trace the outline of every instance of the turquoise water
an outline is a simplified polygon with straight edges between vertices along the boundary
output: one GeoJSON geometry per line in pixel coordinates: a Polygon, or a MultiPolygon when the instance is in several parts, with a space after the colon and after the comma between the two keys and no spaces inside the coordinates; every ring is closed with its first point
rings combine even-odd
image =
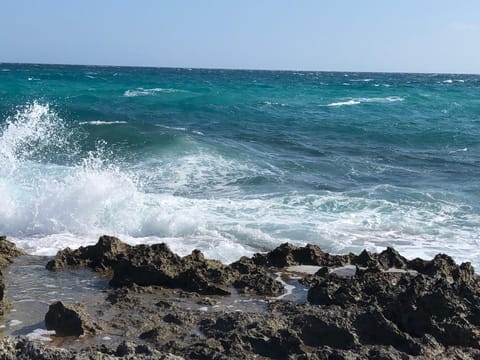
{"type": "Polygon", "coordinates": [[[333,253],[379,249],[392,244],[409,257],[447,252],[460,261],[468,260],[480,266],[480,76],[464,75],[243,71],[0,64],[0,231],[36,254],[51,254],[64,246],[76,247],[94,242],[103,233],[117,235],[131,243],[166,242],[182,255],[197,247],[210,256],[227,261],[289,241],[296,244],[314,243],[333,253]]]}

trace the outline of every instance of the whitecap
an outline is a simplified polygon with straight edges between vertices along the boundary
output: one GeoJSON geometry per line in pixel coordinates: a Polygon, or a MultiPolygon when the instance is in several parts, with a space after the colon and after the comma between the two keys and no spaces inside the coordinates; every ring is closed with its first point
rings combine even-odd
{"type": "MultiPolygon", "coordinates": [[[[480,266],[480,252],[478,248],[478,227],[480,216],[472,209],[456,200],[449,201],[445,194],[433,194],[385,185],[361,188],[350,192],[325,192],[309,194],[295,191],[246,196],[240,184],[257,177],[284,179],[283,171],[269,164],[253,162],[246,157],[231,158],[199,144],[187,153],[175,152],[167,157],[155,156],[134,165],[118,164],[110,160],[108,146],[100,145],[71,164],[58,164],[38,159],[39,154],[76,153],[62,119],[46,104],[32,103],[21,108],[5,122],[0,131],[0,228],[18,245],[37,255],[51,255],[68,246],[72,248],[93,244],[102,233],[114,235],[131,244],[166,243],[176,252],[184,256],[197,247],[208,257],[230,262],[261,249],[270,249],[287,241],[299,246],[309,242],[322,246],[326,251],[341,252],[383,249],[386,245],[394,246],[407,257],[428,257],[440,251],[449,253],[458,261],[469,260],[480,266]]],[[[389,102],[388,98],[368,98],[372,101],[389,102]]]]}
{"type": "Polygon", "coordinates": [[[155,126],[160,127],[167,129],[169,129],[179,131],[187,131],[187,128],[183,127],[177,127],[169,126],[161,124],[155,124],[155,126]]]}
{"type": "Polygon", "coordinates": [[[450,154],[460,152],[467,152],[468,150],[468,148],[460,148],[462,149],[453,150],[449,152],[450,154]]]}
{"type": "Polygon", "coordinates": [[[280,106],[282,107],[287,106],[285,105],[287,104],[283,103],[268,101],[263,101],[262,104],[268,106],[280,106]]]}
{"type": "Polygon", "coordinates": [[[123,95],[126,97],[130,97],[143,96],[153,95],[157,93],[165,93],[167,94],[181,92],[187,92],[184,90],[172,88],[140,88],[136,88],[138,89],[126,90],[123,95]]]}
{"type": "Polygon", "coordinates": [[[79,125],[109,125],[122,124],[126,124],[129,122],[123,121],[105,121],[98,120],[94,121],[89,121],[79,122],[79,125]]]}
{"type": "Polygon", "coordinates": [[[381,98],[375,97],[377,98],[354,98],[346,101],[336,102],[331,103],[325,106],[333,107],[357,105],[363,103],[390,103],[395,102],[404,101],[404,98],[397,96],[388,96],[390,97],[381,98]]]}
{"type": "Polygon", "coordinates": [[[360,101],[351,99],[353,100],[351,100],[340,102],[336,102],[328,104],[327,106],[333,107],[342,106],[348,106],[360,104],[360,101]]]}

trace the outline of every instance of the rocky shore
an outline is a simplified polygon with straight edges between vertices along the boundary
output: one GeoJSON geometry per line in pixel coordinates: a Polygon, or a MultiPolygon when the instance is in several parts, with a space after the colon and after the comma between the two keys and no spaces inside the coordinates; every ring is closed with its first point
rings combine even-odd
{"type": "MultiPolygon", "coordinates": [[[[97,244],[73,250],[65,248],[46,264],[46,271],[59,272],[88,267],[93,273],[110,279],[102,301],[92,304],[60,300],[51,303],[44,319],[45,329],[51,330],[50,343],[7,335],[0,340],[0,359],[313,359],[480,359],[480,278],[469,263],[458,265],[447,255],[439,254],[431,260],[408,260],[391,248],[375,255],[364,250],[361,254],[331,255],[312,245],[301,247],[284,244],[267,253],[258,253],[250,258],[244,257],[229,265],[207,259],[197,249],[183,258],[175,254],[164,244],[131,246],[114,237],[102,236],[97,244]]],[[[26,255],[4,237],[0,237],[0,267],[9,266],[15,257],[26,255]]],[[[9,311],[3,276],[0,276],[1,314],[9,311]]]]}

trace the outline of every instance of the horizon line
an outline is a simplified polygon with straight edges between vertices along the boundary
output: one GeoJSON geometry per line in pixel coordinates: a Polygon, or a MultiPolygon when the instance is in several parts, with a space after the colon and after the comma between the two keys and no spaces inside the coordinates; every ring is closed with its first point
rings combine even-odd
{"type": "Polygon", "coordinates": [[[103,64],[87,64],[65,63],[28,62],[6,62],[0,61],[0,65],[36,65],[59,66],[66,66],[79,67],[84,66],[114,68],[114,67],[121,68],[135,68],[158,69],[171,69],[194,70],[216,70],[239,71],[249,71],[282,72],[309,72],[352,73],[386,74],[407,74],[430,75],[480,75],[480,73],[457,72],[459,73],[451,72],[425,72],[415,71],[411,72],[405,71],[364,71],[342,70],[322,70],[300,69],[279,69],[245,68],[221,67],[205,67],[169,66],[139,65],[125,65],[103,64]]]}

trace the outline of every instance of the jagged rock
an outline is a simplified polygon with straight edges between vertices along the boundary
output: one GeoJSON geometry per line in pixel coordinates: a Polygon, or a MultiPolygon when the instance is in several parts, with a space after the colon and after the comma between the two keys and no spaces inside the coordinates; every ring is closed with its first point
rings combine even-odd
{"type": "Polygon", "coordinates": [[[308,301],[313,304],[328,306],[334,305],[344,308],[354,308],[366,312],[355,319],[356,329],[363,343],[377,343],[393,346],[401,351],[414,355],[420,354],[421,346],[411,341],[430,335],[443,346],[459,346],[480,349],[479,313],[480,305],[480,280],[469,263],[458,266],[451,258],[445,255],[438,255],[431,261],[416,260],[408,261],[390,248],[376,256],[363,252],[358,262],[369,267],[359,269],[353,277],[348,279],[341,278],[332,273],[315,274],[315,283],[308,292],[308,301]]]}
{"type": "Polygon", "coordinates": [[[23,255],[27,255],[27,254],[24,250],[20,249],[13,243],[7,240],[6,236],[0,236],[0,268],[2,268],[12,263],[14,257],[20,256],[23,255]]]}
{"type": "Polygon", "coordinates": [[[3,360],[34,360],[32,359],[45,360],[70,359],[74,356],[71,351],[28,340],[23,337],[16,338],[12,337],[3,337],[0,341],[0,358],[3,360]]]}
{"type": "Polygon", "coordinates": [[[131,248],[131,246],[114,237],[103,235],[96,244],[92,246],[82,247],[76,250],[72,250],[67,248],[58,252],[55,258],[47,263],[46,267],[48,270],[57,271],[67,268],[87,266],[97,271],[107,270],[117,265],[120,260],[128,255],[131,248]]]}
{"type": "Polygon", "coordinates": [[[283,284],[273,278],[271,274],[262,266],[257,265],[253,260],[243,256],[240,260],[231,264],[230,268],[236,270],[239,274],[233,284],[234,287],[242,293],[246,294],[262,296],[279,296],[284,292],[284,288],[283,284]]]}
{"type": "Polygon", "coordinates": [[[333,256],[322,251],[318,246],[309,244],[304,247],[297,247],[288,243],[285,243],[266,254],[255,254],[252,259],[255,264],[270,267],[282,268],[293,265],[317,265],[321,266],[325,265],[330,266],[341,266],[349,263],[352,255],[341,255],[333,256]]]}
{"type": "Polygon", "coordinates": [[[205,259],[199,250],[183,258],[173,253],[165,244],[132,246],[124,245],[117,239],[105,237],[92,247],[60,252],[53,268],[59,269],[71,266],[88,266],[96,270],[112,270],[111,288],[108,293],[107,304],[121,311],[121,318],[116,320],[115,329],[127,329],[134,342],[121,344],[114,350],[97,350],[107,355],[129,358],[154,356],[156,350],[164,357],[166,351],[186,358],[205,359],[245,359],[262,358],[285,359],[407,359],[417,357],[425,359],[480,358],[480,280],[469,263],[458,265],[447,255],[438,255],[432,260],[407,260],[391,247],[377,254],[364,251],[357,255],[332,255],[311,244],[301,248],[286,243],[265,254],[256,254],[251,258],[244,257],[230,265],[205,259]],[[288,276],[288,268],[299,265],[314,266],[301,282],[308,287],[308,304],[282,300],[264,302],[266,311],[243,305],[235,310],[235,298],[227,300],[214,295],[228,295],[229,286],[234,286],[242,295],[236,294],[244,305],[246,295],[277,296],[283,292],[283,285],[275,279],[276,273],[284,272],[282,276],[288,276]],[[211,306],[200,311],[198,304],[211,306]],[[140,337],[142,344],[135,342],[140,337]]]}
{"type": "Polygon", "coordinates": [[[145,345],[139,345],[130,343],[118,345],[117,351],[104,346],[96,347],[91,347],[77,351],[69,350],[36,341],[29,340],[24,337],[3,337],[0,341],[0,359],[5,360],[87,360],[95,359],[98,360],[112,360],[116,359],[131,360],[184,360],[183,357],[174,355],[167,352],[160,352],[145,345]]]}
{"type": "Polygon", "coordinates": [[[149,246],[141,245],[132,248],[129,256],[123,259],[115,266],[113,275],[110,284],[115,287],[127,286],[134,284],[143,286],[154,285],[172,288],[176,288],[208,295],[227,295],[231,292],[226,289],[233,279],[234,273],[230,268],[215,260],[205,260],[202,253],[196,249],[189,255],[182,258],[175,254],[163,243],[149,246]]]}
{"type": "Polygon", "coordinates": [[[76,250],[66,249],[57,253],[56,258],[47,263],[47,269],[55,271],[71,267],[87,266],[97,271],[113,270],[113,276],[110,283],[115,287],[129,286],[134,284],[142,286],[156,285],[172,288],[178,288],[202,294],[219,295],[229,295],[227,288],[234,278],[234,271],[217,261],[204,259],[203,255],[200,251],[196,250],[189,255],[182,258],[171,251],[166,244],[161,244],[130,246],[113,237],[107,236],[102,236],[96,245],[83,247],[76,250]]]}
{"type": "Polygon", "coordinates": [[[274,279],[268,274],[265,272],[260,272],[256,274],[245,274],[241,275],[238,279],[234,281],[233,286],[241,292],[245,294],[265,296],[277,296],[281,295],[284,291],[284,286],[278,281],[274,279]]]}
{"type": "MultiPolygon", "coordinates": [[[[0,236],[0,269],[2,269],[6,267],[12,263],[15,257],[23,255],[27,255],[27,253],[19,248],[13,243],[7,240],[6,236],[0,236]]],[[[3,315],[5,311],[5,284],[3,280],[3,274],[0,270],[0,315],[3,315]]]]}
{"type": "Polygon", "coordinates": [[[246,354],[252,354],[248,357],[253,358],[259,355],[264,357],[277,359],[288,358],[288,354],[295,354],[303,352],[300,350],[301,342],[297,334],[288,329],[288,320],[275,316],[258,316],[258,314],[241,313],[240,312],[222,314],[214,320],[205,320],[201,321],[200,326],[201,330],[207,337],[219,340],[226,355],[230,358],[244,358],[246,354]]]}
{"type": "Polygon", "coordinates": [[[45,316],[45,325],[48,330],[55,330],[57,336],[75,336],[77,337],[86,334],[95,334],[100,328],[81,307],[72,305],[65,306],[62,302],[59,301],[49,306],[49,310],[45,316]]]}

